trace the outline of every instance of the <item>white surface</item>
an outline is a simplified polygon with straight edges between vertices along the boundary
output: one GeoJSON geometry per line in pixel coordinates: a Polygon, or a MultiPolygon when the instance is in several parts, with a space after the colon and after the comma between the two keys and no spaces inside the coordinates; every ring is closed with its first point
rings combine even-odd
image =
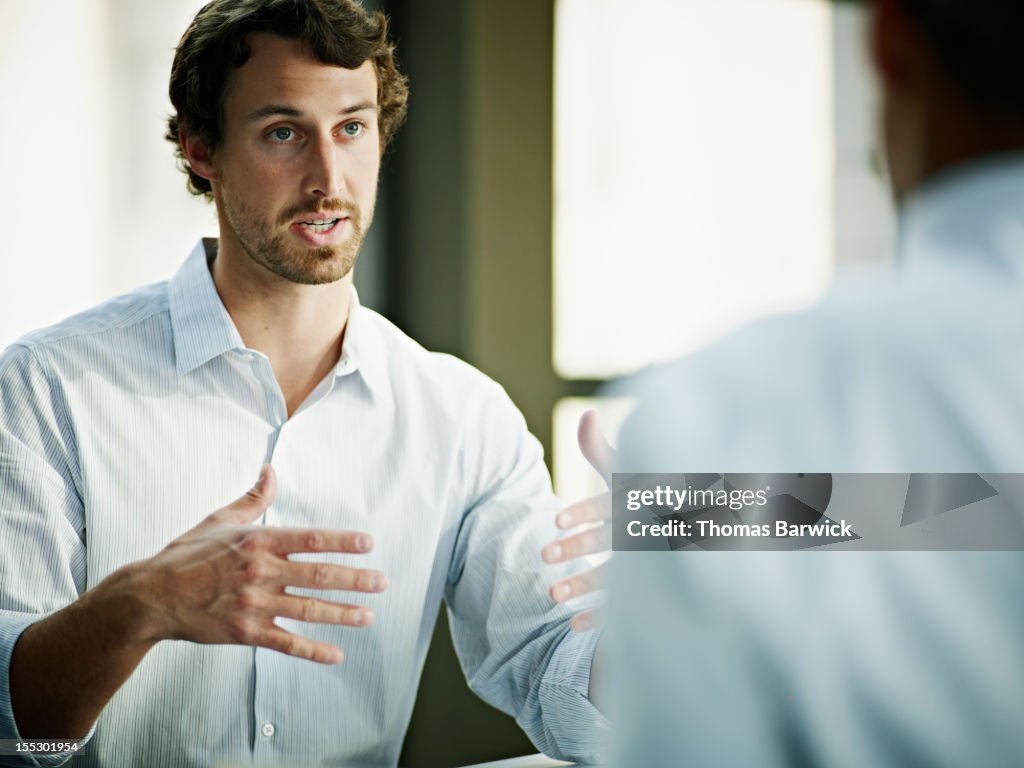
{"type": "Polygon", "coordinates": [[[567,766],[575,764],[554,760],[541,754],[520,757],[480,764],[476,764],[472,766],[465,766],[465,768],[548,768],[552,766],[567,766]]]}

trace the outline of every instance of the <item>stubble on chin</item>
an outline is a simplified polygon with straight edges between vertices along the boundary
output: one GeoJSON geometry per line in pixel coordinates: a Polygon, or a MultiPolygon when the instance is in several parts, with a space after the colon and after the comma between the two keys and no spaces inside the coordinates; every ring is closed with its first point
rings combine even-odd
{"type": "Polygon", "coordinates": [[[346,277],[354,268],[365,234],[365,229],[359,209],[353,204],[335,200],[325,202],[314,208],[308,204],[292,206],[283,211],[273,226],[243,206],[232,204],[229,190],[222,188],[221,200],[227,222],[246,256],[279,277],[297,284],[318,285],[333,283],[346,277]],[[350,231],[346,240],[337,246],[313,248],[301,244],[286,231],[289,223],[303,213],[315,213],[319,210],[339,210],[348,214],[350,231]]]}
{"type": "Polygon", "coordinates": [[[287,242],[288,234],[279,234],[267,241],[250,247],[239,237],[243,249],[249,257],[278,276],[295,283],[309,285],[321,285],[335,282],[347,276],[354,267],[363,238],[362,230],[353,216],[349,221],[351,231],[348,238],[338,246],[313,248],[287,242]]]}

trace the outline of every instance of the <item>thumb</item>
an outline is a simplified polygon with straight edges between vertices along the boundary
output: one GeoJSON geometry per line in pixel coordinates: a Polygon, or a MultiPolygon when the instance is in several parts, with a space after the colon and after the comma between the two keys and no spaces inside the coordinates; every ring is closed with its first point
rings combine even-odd
{"type": "Polygon", "coordinates": [[[216,511],[207,519],[215,522],[225,524],[236,524],[243,525],[252,523],[262,515],[269,507],[276,497],[277,488],[276,475],[271,465],[267,463],[262,469],[256,484],[243,495],[230,504],[216,511]]]}
{"type": "Polygon", "coordinates": [[[588,409],[581,417],[578,427],[578,444],[583,455],[591,465],[602,477],[610,488],[616,456],[616,452],[606,440],[599,430],[596,410],[588,409]]]}

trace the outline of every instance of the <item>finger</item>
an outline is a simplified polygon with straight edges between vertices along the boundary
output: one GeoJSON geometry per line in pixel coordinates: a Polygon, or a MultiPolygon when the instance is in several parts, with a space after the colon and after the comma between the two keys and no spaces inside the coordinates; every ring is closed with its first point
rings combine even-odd
{"type": "Polygon", "coordinates": [[[281,555],[304,553],[353,553],[358,554],[370,552],[374,546],[373,537],[365,532],[324,529],[272,527],[261,529],[260,533],[266,534],[266,543],[268,550],[281,555]]]}
{"type": "Polygon", "coordinates": [[[603,493],[596,496],[583,500],[567,507],[556,517],[556,524],[560,529],[565,530],[572,528],[584,523],[610,519],[612,515],[612,495],[608,493],[603,493]]]}
{"type": "Polygon", "coordinates": [[[574,559],[585,555],[594,554],[608,550],[611,545],[611,526],[602,525],[548,544],[541,550],[542,558],[549,563],[556,563],[574,559]]]}
{"type": "Polygon", "coordinates": [[[255,635],[254,641],[248,644],[262,647],[277,651],[288,655],[313,661],[324,664],[338,664],[345,658],[343,652],[335,646],[303,638],[271,624],[269,628],[262,630],[255,635]]]}
{"type": "Polygon", "coordinates": [[[561,603],[578,596],[592,592],[602,588],[604,583],[604,566],[602,565],[557,582],[549,588],[549,595],[554,602],[561,603]]]}
{"type": "Polygon", "coordinates": [[[310,563],[288,562],[283,571],[280,582],[282,586],[299,587],[329,590],[343,590],[370,593],[378,593],[387,589],[387,579],[383,573],[374,570],[354,568],[327,563],[310,563]]]}
{"type": "Polygon", "coordinates": [[[355,627],[369,626],[374,620],[374,613],[368,608],[351,604],[330,602],[309,597],[282,594],[268,602],[268,609],[273,616],[287,618],[309,623],[341,625],[355,627]]]}
{"type": "Polygon", "coordinates": [[[602,477],[608,487],[610,487],[615,460],[615,451],[605,439],[599,430],[596,410],[589,409],[582,414],[579,424],[577,436],[580,449],[586,459],[602,477]]]}
{"type": "Polygon", "coordinates": [[[598,609],[591,609],[577,614],[571,619],[570,624],[571,628],[575,631],[580,632],[588,631],[596,628],[603,623],[603,612],[598,609]]]}
{"type": "Polygon", "coordinates": [[[242,496],[230,504],[216,511],[207,517],[200,525],[219,524],[236,524],[243,525],[252,523],[265,513],[276,497],[277,489],[276,474],[271,465],[267,464],[262,469],[256,484],[242,496]]]}

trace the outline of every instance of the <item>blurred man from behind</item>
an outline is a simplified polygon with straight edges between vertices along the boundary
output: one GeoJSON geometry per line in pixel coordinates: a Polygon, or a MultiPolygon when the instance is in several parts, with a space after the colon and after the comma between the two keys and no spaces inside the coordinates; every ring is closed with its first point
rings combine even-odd
{"type": "MultiPolygon", "coordinates": [[[[1021,472],[1024,468],[1024,90],[1020,86],[1024,5],[1012,0],[875,0],[870,3],[869,55],[881,89],[881,119],[892,186],[900,212],[897,269],[836,288],[819,306],[801,315],[761,321],[711,348],[655,371],[637,389],[641,404],[621,433],[619,468],[628,472],[1021,472]]],[[[611,672],[617,679],[617,765],[906,766],[1018,765],[1024,752],[1024,612],[1019,593],[1024,577],[1024,555],[1019,552],[821,552],[619,553],[614,564],[611,672]]]]}

